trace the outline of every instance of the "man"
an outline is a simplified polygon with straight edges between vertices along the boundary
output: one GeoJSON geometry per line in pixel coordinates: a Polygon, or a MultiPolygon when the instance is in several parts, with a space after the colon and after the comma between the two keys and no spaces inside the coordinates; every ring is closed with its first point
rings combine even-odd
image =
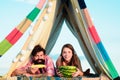
{"type": "Polygon", "coordinates": [[[47,55],[46,56],[45,49],[43,49],[40,45],[36,45],[32,51],[31,54],[31,58],[29,62],[24,66],[20,68],[19,68],[14,71],[13,72],[11,75],[12,76],[22,75],[29,76],[39,76],[37,77],[44,76],[54,76],[55,75],[54,64],[51,58],[47,55]],[[39,65],[40,64],[44,65],[46,66],[41,68],[36,66],[37,67],[30,67],[33,65],[39,65]]]}

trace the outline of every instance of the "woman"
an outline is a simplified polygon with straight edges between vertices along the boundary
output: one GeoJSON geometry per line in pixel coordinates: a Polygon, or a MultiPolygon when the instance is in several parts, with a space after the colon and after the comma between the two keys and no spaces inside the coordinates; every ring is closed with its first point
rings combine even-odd
{"type": "Polygon", "coordinates": [[[70,44],[65,44],[62,48],[61,53],[59,57],[56,62],[57,71],[56,69],[56,71],[58,76],[62,77],[62,75],[58,69],[58,67],[63,66],[76,66],[77,70],[76,72],[72,73],[72,77],[81,76],[83,76],[84,73],[83,73],[80,61],[76,53],[75,52],[75,51],[72,45],[70,44]]]}

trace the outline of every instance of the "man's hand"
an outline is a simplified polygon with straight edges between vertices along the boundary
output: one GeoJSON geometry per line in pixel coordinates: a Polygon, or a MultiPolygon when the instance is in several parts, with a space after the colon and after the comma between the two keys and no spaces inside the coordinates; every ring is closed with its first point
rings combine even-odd
{"type": "Polygon", "coordinates": [[[40,69],[37,67],[31,68],[33,67],[28,67],[27,71],[26,69],[27,73],[34,74],[40,69]]]}
{"type": "Polygon", "coordinates": [[[22,75],[26,73],[26,70],[23,70],[19,69],[21,70],[17,69],[16,70],[12,72],[11,76],[15,76],[22,75]]]}

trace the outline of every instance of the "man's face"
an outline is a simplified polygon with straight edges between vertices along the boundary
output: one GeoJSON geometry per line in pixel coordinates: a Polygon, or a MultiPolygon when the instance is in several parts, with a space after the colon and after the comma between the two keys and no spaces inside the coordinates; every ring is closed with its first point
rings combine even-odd
{"type": "Polygon", "coordinates": [[[33,60],[34,64],[44,64],[45,62],[45,56],[43,52],[44,51],[39,51],[41,52],[37,52],[37,53],[34,57],[33,55],[33,60]]]}

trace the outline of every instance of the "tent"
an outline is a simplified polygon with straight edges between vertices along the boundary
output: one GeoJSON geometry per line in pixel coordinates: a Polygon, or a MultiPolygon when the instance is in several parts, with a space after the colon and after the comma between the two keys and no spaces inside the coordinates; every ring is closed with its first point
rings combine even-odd
{"type": "Polygon", "coordinates": [[[85,0],[40,0],[38,4],[36,6],[26,17],[20,24],[11,31],[1,43],[0,41],[0,54],[1,56],[5,54],[21,37],[26,31],[39,14],[41,11],[41,13],[33,28],[33,29],[31,32],[22,48],[22,49],[13,61],[9,70],[4,77],[6,77],[10,76],[13,70],[20,66],[25,64],[28,61],[31,51],[36,44],[40,44],[41,45],[46,49],[48,54],[52,49],[59,35],[62,28],[62,25],[64,21],[66,22],[69,29],[76,38],[78,41],[84,53],[84,54],[95,73],[101,74],[102,73],[106,74],[110,79],[118,80],[120,78],[119,75],[114,66],[112,63],[111,59],[109,57],[107,52],[104,47],[96,30],[88,12],[87,7],[84,1],[85,0]],[[43,12],[42,10],[43,8],[43,12]]]}

